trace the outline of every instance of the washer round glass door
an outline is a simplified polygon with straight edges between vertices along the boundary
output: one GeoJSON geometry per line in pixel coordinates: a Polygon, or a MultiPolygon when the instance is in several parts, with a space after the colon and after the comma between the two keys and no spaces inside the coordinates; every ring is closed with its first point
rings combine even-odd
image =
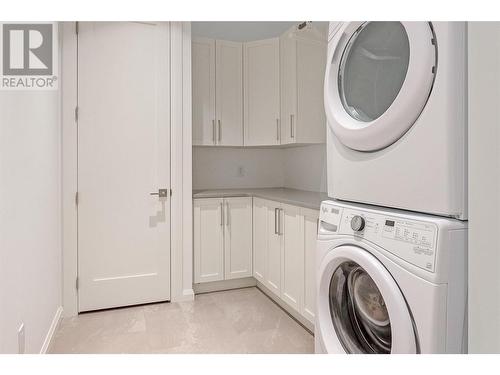
{"type": "Polygon", "coordinates": [[[334,272],[330,282],[330,312],[335,330],[345,350],[350,353],[364,353],[387,354],[391,353],[392,338],[390,319],[384,299],[374,281],[364,269],[354,262],[346,261],[339,266],[334,272]]]}
{"type": "Polygon", "coordinates": [[[323,345],[328,353],[357,353],[364,354],[417,353],[417,342],[412,318],[405,300],[397,284],[390,274],[380,261],[364,249],[351,245],[342,245],[330,251],[325,257],[319,269],[320,275],[317,328],[323,345]]]}
{"type": "Polygon", "coordinates": [[[436,44],[430,24],[425,22],[351,22],[345,24],[330,43],[329,50],[329,62],[326,69],[325,86],[325,108],[330,126],[339,140],[347,147],[361,151],[375,151],[388,146],[398,140],[414,123],[423,109],[432,89],[436,68],[436,44]]]}

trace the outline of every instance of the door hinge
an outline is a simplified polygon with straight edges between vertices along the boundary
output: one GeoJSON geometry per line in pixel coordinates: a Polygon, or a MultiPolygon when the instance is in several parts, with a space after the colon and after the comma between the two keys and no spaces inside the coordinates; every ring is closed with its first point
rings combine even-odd
{"type": "Polygon", "coordinates": [[[79,288],[79,279],[77,276],[75,284],[77,291],[79,288]]]}
{"type": "Polygon", "coordinates": [[[75,204],[78,205],[79,203],[79,194],[77,191],[75,194],[75,204]]]}
{"type": "Polygon", "coordinates": [[[79,111],[79,107],[77,105],[75,108],[75,121],[78,122],[79,111]]]}
{"type": "Polygon", "coordinates": [[[79,22],[77,22],[79,21],[75,22],[75,32],[78,36],[79,30],[79,22]]]}

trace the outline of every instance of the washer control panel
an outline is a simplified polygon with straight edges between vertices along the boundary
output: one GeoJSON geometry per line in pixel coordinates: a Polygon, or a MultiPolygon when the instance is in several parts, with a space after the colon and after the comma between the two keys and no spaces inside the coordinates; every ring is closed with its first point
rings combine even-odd
{"type": "Polygon", "coordinates": [[[321,230],[330,230],[337,234],[350,235],[370,242],[416,266],[431,272],[435,270],[436,249],[438,229],[436,224],[430,222],[397,215],[378,213],[328,204],[324,204],[321,208],[320,215],[320,228],[319,232],[321,236],[321,230]]]}

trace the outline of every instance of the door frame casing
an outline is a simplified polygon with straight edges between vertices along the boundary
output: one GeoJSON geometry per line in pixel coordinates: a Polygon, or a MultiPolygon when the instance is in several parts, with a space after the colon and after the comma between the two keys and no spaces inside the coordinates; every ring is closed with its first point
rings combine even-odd
{"type": "MultiPolygon", "coordinates": [[[[192,156],[191,123],[191,27],[190,22],[170,22],[171,96],[170,130],[171,134],[171,186],[173,193],[171,197],[171,302],[190,300],[194,298],[192,286],[192,156]]],[[[77,38],[75,22],[61,22],[61,110],[62,127],[61,144],[62,168],[62,265],[63,284],[62,297],[65,317],[78,315],[78,292],[77,287],[78,265],[78,221],[76,199],[76,194],[78,187],[78,148],[77,125],[75,111],[78,103],[77,90],[77,38]]]]}

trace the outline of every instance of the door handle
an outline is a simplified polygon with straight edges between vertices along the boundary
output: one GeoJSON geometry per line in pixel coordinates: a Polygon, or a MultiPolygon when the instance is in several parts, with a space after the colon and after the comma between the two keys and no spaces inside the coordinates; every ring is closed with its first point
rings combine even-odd
{"type": "Polygon", "coordinates": [[[292,114],[290,114],[290,134],[291,138],[294,138],[294,132],[293,125],[294,115],[292,114]]]}
{"type": "Polygon", "coordinates": [[[221,201],[220,206],[220,226],[223,226],[224,224],[224,215],[223,204],[221,201]]]}
{"type": "Polygon", "coordinates": [[[280,133],[279,120],[277,117],[276,121],[277,137],[276,139],[279,143],[280,137],[280,133]]]}
{"type": "Polygon", "coordinates": [[[275,234],[279,234],[278,231],[278,226],[277,222],[278,218],[278,214],[279,208],[275,208],[274,211],[275,209],[275,218],[274,222],[275,226],[275,234]]]}
{"type": "Polygon", "coordinates": [[[219,118],[218,123],[218,141],[221,142],[222,135],[221,130],[221,121],[219,118]]]}
{"type": "Polygon", "coordinates": [[[226,226],[229,226],[229,206],[227,202],[225,204],[225,214],[224,212],[226,226]]]}
{"type": "Polygon", "coordinates": [[[150,192],[151,197],[152,196],[156,196],[155,195],[161,198],[166,197],[168,197],[168,193],[169,189],[159,189],[158,192],[150,192]]]}

